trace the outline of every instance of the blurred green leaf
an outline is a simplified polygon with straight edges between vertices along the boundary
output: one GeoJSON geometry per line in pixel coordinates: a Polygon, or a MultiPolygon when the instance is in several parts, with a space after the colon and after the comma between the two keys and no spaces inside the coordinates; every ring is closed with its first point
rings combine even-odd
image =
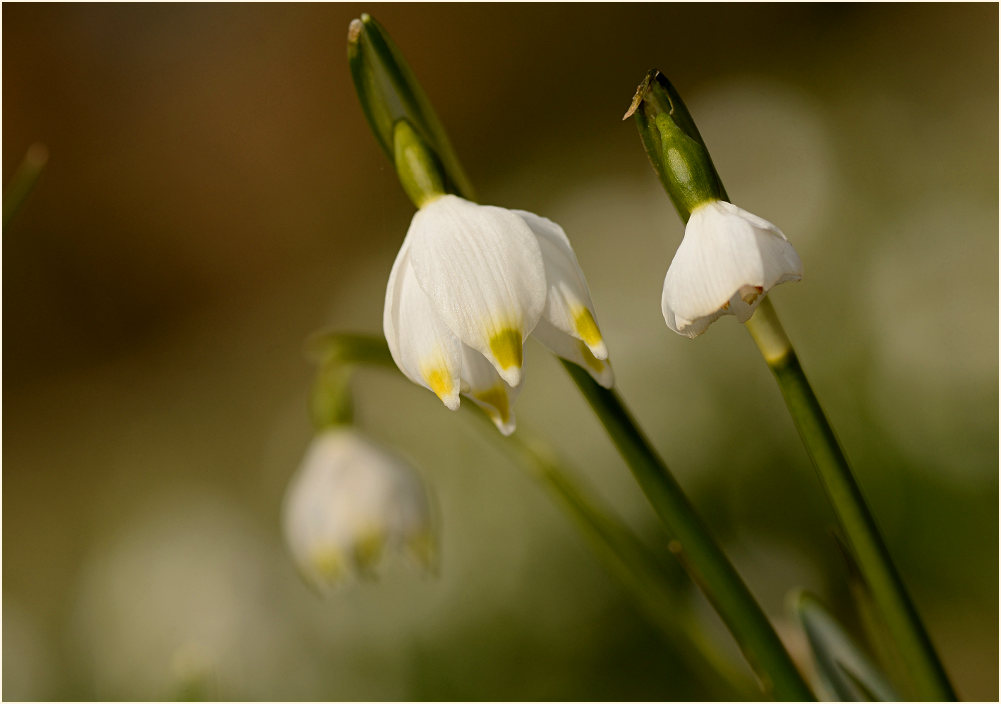
{"type": "Polygon", "coordinates": [[[28,148],[11,181],[4,192],[2,207],[2,224],[5,229],[12,217],[21,207],[40,177],[48,160],[48,150],[46,146],[40,143],[34,143],[28,148]]]}
{"type": "Polygon", "coordinates": [[[870,647],[875,658],[891,681],[910,698],[917,695],[912,690],[906,666],[895,646],[857,563],[849,547],[838,529],[832,529],[831,533],[846,570],[846,580],[853,604],[862,629],[864,639],[870,647]]]}
{"type": "Polygon", "coordinates": [[[900,697],[864,651],[856,644],[846,631],[815,597],[806,592],[800,592],[794,596],[794,610],[806,633],[822,684],[841,701],[899,701],[900,697]]]}

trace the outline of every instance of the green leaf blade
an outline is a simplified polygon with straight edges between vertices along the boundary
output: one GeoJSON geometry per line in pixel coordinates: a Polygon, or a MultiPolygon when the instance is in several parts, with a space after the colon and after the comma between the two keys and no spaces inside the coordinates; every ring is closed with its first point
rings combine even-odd
{"type": "Polygon", "coordinates": [[[900,697],[865,652],[815,597],[805,591],[794,595],[793,609],[807,636],[818,672],[824,686],[840,701],[899,701],[900,697]]]}

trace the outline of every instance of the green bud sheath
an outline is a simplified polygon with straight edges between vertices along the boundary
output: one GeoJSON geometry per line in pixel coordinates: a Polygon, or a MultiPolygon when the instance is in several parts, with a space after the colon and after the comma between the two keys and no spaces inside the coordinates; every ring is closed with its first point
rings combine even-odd
{"type": "MultiPolygon", "coordinates": [[[[469,200],[475,200],[475,195],[443,128],[422,88],[399,50],[382,27],[366,13],[349,25],[347,49],[349,65],[361,106],[382,149],[393,162],[397,164],[396,133],[398,124],[405,119],[411,129],[424,143],[424,148],[434,155],[433,162],[441,172],[438,179],[443,185],[443,191],[457,194],[469,200]]],[[[413,196],[408,188],[407,195],[413,196]]]]}
{"type": "Polygon", "coordinates": [[[715,200],[728,200],[725,191],[700,134],[684,103],[670,82],[658,70],[652,69],[637,88],[632,104],[623,119],[634,115],[643,145],[654,168],[683,221],[687,222],[692,211],[705,202],[715,200]]]}

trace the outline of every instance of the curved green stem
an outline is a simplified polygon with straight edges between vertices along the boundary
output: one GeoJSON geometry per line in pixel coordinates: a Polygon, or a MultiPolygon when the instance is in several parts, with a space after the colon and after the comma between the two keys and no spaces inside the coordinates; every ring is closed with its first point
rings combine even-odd
{"type": "Polygon", "coordinates": [[[630,529],[594,504],[537,439],[527,439],[523,429],[509,438],[501,438],[489,418],[472,405],[465,404],[479,419],[486,434],[507,452],[518,457],[577,526],[597,556],[634,596],[651,619],[672,642],[682,645],[678,653],[718,699],[749,698],[751,681],[736,671],[732,664],[719,653],[701,631],[693,613],[681,603],[684,596],[666,574],[664,565],[630,529]]]}
{"type": "Polygon", "coordinates": [[[805,375],[791,342],[785,332],[769,299],[765,298],[746,325],[777,381],[792,418],[829,497],[865,581],[921,697],[930,700],[956,700],[955,693],[916,609],[895,566],[838,441],[805,375]]]}
{"type": "MultiPolygon", "coordinates": [[[[765,690],[782,699],[802,700],[814,698],[761,610],[721,550],[707,532],[678,486],[614,394],[600,387],[582,370],[569,364],[572,376],[590,401],[664,522],[672,529],[677,556],[716,607],[760,679],[765,690]]],[[[442,167],[440,182],[446,191],[461,193],[472,200],[471,190],[438,121],[400,51],[392,43],[383,29],[370,16],[364,15],[349,26],[348,58],[358,95],[372,128],[390,159],[397,163],[395,144],[397,126],[403,118],[421,139],[407,141],[410,146],[428,147],[438,158],[420,159],[420,168],[442,167]]],[[[416,180],[404,174],[403,185],[419,204],[425,189],[415,188],[416,180]]]]}
{"type": "MultiPolygon", "coordinates": [[[[535,438],[527,439],[523,429],[513,436],[502,438],[488,417],[476,406],[467,403],[460,406],[477,419],[486,436],[518,460],[545,489],[578,528],[601,562],[629,590],[651,620],[678,648],[679,655],[718,699],[750,698],[749,680],[736,670],[731,662],[721,655],[700,630],[694,615],[681,603],[684,598],[665,570],[665,566],[630,529],[594,503],[563,468],[543,442],[535,438]]],[[[321,425],[326,416],[314,409],[351,408],[346,378],[356,366],[364,364],[396,369],[385,340],[375,336],[330,332],[313,335],[307,343],[307,352],[321,364],[312,399],[315,417],[321,425]]]]}
{"type": "Polygon", "coordinates": [[[671,550],[703,591],[736,639],[745,657],[757,674],[765,691],[781,700],[814,700],[813,695],[763,612],[731,563],[706,528],[669,470],[638,427],[616,392],[599,386],[587,372],[575,364],[560,360],[597,415],[656,511],[672,535],[671,550]]]}

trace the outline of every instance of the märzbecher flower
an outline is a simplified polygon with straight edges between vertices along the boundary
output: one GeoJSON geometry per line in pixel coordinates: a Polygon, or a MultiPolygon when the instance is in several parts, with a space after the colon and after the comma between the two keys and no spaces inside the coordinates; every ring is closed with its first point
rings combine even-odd
{"type": "Polygon", "coordinates": [[[504,435],[515,428],[512,405],[522,378],[523,342],[531,333],[558,355],[587,369],[598,382],[609,388],[613,380],[607,350],[597,325],[588,287],[566,235],[558,225],[533,213],[480,205],[454,195],[443,195],[427,200],[416,213],[389,277],[384,314],[384,333],[396,364],[409,379],[431,390],[452,410],[457,408],[462,394],[484,408],[504,435]]]}
{"type": "Polygon", "coordinates": [[[286,542],[303,577],[321,592],[326,592],[351,572],[368,573],[386,548],[407,549],[422,565],[431,565],[434,546],[429,500],[420,476],[413,467],[349,427],[326,429],[315,437],[286,492],[283,509],[283,525],[286,542]]]}
{"type": "Polygon", "coordinates": [[[683,239],[668,270],[663,289],[662,310],[668,326],[680,334],[693,338],[699,335],[720,316],[731,313],[744,323],[750,318],[761,299],[773,286],[789,281],[799,281],[802,276],[802,265],[799,257],[782,232],[773,224],[723,200],[709,200],[694,208],[688,221],[683,239]]]}

